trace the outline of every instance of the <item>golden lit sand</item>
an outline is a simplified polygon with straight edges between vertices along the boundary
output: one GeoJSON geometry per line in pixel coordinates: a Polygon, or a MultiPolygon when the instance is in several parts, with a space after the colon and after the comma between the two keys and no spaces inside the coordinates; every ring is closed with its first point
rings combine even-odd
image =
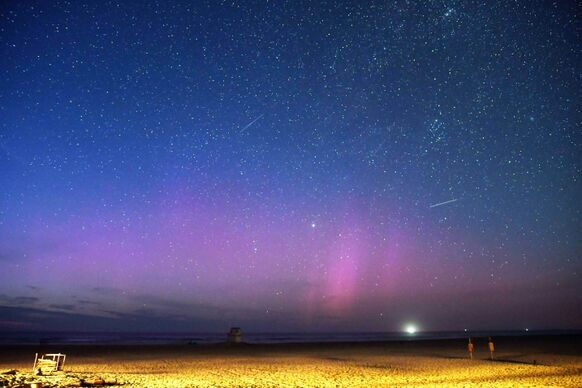
{"type": "Polygon", "coordinates": [[[177,359],[162,361],[135,361],[112,364],[95,363],[72,367],[70,371],[89,372],[108,378],[120,377],[131,386],[153,387],[176,386],[224,387],[243,386],[263,387],[278,386],[328,387],[347,386],[361,387],[400,386],[441,386],[452,385],[475,386],[486,384],[512,387],[537,386],[582,387],[582,364],[559,366],[527,365],[495,363],[484,361],[454,360],[407,356],[359,357],[344,359],[332,359],[295,356],[270,358],[215,358],[208,360],[195,360],[177,359]]]}
{"type": "MultiPolygon", "coordinates": [[[[164,352],[153,354],[145,352],[111,353],[104,347],[102,352],[95,352],[70,356],[65,375],[83,378],[85,382],[101,380],[127,387],[320,387],[342,387],[475,386],[494,385],[500,387],[582,387],[582,357],[577,355],[533,354],[498,354],[503,360],[493,361],[486,360],[486,354],[479,354],[476,360],[465,359],[462,351],[447,351],[436,354],[431,350],[415,349],[402,352],[393,349],[377,348],[367,349],[364,345],[355,349],[347,348],[327,349],[301,348],[280,352],[258,351],[232,352],[228,349],[207,354],[194,351],[164,352]],[[537,365],[532,365],[535,356],[537,365]]],[[[0,363],[0,369],[9,367],[18,368],[24,373],[28,365],[5,363],[0,363]]],[[[45,386],[51,383],[51,378],[44,378],[45,386]]],[[[55,383],[63,377],[55,377],[55,383]]]]}

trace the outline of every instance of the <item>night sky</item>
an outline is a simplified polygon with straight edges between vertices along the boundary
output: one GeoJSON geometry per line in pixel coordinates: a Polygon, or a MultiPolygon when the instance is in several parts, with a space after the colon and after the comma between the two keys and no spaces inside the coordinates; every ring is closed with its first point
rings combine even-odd
{"type": "Polygon", "coordinates": [[[176,2],[2,1],[0,19],[0,330],[88,330],[225,331],[232,325],[247,331],[394,331],[413,321],[421,330],[503,329],[582,329],[582,79],[581,10],[574,1],[231,1],[176,2]]]}

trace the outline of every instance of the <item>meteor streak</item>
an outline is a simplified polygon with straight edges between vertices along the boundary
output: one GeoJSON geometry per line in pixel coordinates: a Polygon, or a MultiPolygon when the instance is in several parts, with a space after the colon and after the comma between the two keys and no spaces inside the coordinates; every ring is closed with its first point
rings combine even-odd
{"type": "Polygon", "coordinates": [[[241,133],[243,132],[264,116],[264,114],[262,114],[256,118],[241,129],[239,133],[241,133]]]}
{"type": "Polygon", "coordinates": [[[447,201],[435,204],[429,206],[429,208],[432,208],[444,205],[458,201],[458,199],[452,199],[447,201]]]}

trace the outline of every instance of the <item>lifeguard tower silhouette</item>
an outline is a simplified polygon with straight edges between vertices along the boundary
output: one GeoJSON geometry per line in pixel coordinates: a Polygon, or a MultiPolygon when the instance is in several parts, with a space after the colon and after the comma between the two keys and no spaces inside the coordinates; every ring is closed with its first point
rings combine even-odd
{"type": "Polygon", "coordinates": [[[242,333],[240,328],[238,327],[232,327],[227,335],[227,343],[235,344],[240,343],[241,343],[242,337],[242,333]]]}

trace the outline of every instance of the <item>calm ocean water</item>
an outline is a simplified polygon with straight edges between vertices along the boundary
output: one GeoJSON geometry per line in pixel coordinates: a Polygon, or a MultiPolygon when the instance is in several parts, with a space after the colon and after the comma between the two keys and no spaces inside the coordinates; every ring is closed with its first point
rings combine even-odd
{"type": "MultiPolygon", "coordinates": [[[[24,332],[0,332],[0,345],[36,345],[40,344],[69,345],[77,344],[82,345],[92,344],[99,345],[115,344],[120,345],[136,345],[141,344],[148,345],[199,344],[223,343],[226,339],[226,333],[114,333],[92,332],[81,333],[61,332],[40,333],[24,332]]],[[[281,343],[347,342],[360,342],[447,339],[465,338],[469,336],[476,337],[524,336],[541,335],[580,334],[580,331],[514,331],[422,332],[411,334],[394,332],[374,333],[247,333],[243,332],[243,342],[258,344],[281,343]]]]}

